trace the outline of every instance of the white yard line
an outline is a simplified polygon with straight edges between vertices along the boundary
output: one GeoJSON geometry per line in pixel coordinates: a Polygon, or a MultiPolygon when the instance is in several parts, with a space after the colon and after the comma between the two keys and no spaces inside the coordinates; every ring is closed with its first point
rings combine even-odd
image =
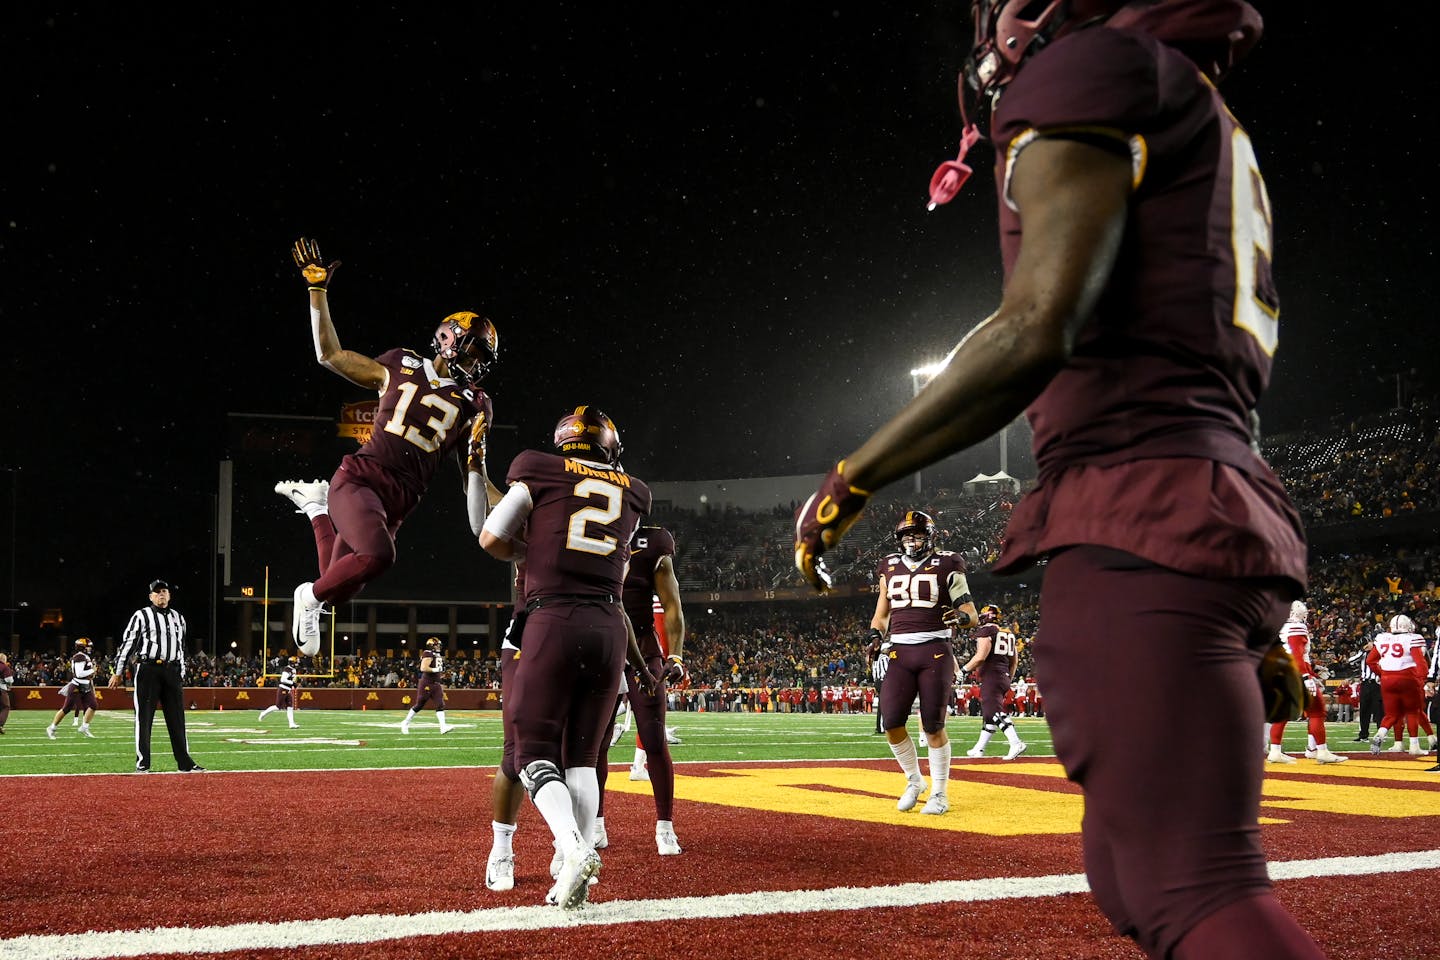
{"type": "MultiPolygon", "coordinates": [[[[776,892],[772,891],[661,900],[614,901],[592,904],[574,913],[544,906],[495,908],[396,915],[369,915],[327,919],[51,935],[28,935],[0,941],[0,955],[10,960],[77,960],[144,955],[179,955],[393,941],[418,936],[543,930],[677,920],[711,920],[751,916],[913,907],[926,904],[1046,897],[1085,892],[1088,888],[1082,874],[1051,875],[776,892]]],[[[1440,868],[1440,849],[1364,857],[1343,857],[1270,863],[1270,874],[1275,880],[1396,873],[1440,868]]]]}

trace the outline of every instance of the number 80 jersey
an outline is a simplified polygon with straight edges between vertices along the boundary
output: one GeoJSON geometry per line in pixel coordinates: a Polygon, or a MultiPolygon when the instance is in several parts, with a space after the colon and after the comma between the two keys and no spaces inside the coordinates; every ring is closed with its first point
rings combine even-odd
{"type": "Polygon", "coordinates": [[[531,508],[525,526],[525,600],[554,595],[611,595],[620,599],[634,532],[651,507],[651,493],[645,484],[617,467],[533,450],[522,452],[512,463],[507,476],[510,485],[523,484],[529,493],[531,508]]]}
{"type": "Polygon", "coordinates": [[[911,560],[898,553],[886,556],[879,562],[876,580],[878,589],[884,591],[888,598],[890,611],[889,638],[892,642],[906,643],[949,638],[952,632],[942,621],[942,612],[969,592],[964,561],[960,556],[948,551],[935,551],[918,560],[911,560]]]}

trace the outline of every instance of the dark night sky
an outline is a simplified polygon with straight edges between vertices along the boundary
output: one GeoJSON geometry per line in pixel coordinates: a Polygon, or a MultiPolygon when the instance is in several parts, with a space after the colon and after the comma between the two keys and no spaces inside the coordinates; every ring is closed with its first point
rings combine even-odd
{"type": "MultiPolygon", "coordinates": [[[[953,78],[966,46],[965,5],[779,4],[635,19],[569,6],[509,5],[451,15],[401,5],[357,16],[319,7],[285,15],[193,9],[185,19],[124,7],[93,14],[3,14],[4,175],[0,182],[6,408],[0,455],[16,486],[17,597],[52,607],[97,594],[127,610],[156,567],[187,567],[208,538],[203,506],[224,448],[226,411],[327,415],[364,394],[314,364],[304,289],[288,259],[291,240],[308,233],[343,264],[331,292],[341,343],[372,355],[399,344],[423,349],[438,318],[463,307],[487,312],[502,333],[502,361],[487,385],[522,446],[540,445],[565,406],[592,401],[620,423],[631,472],[656,481],[819,471],[885,420],[910,394],[909,368],[940,355],[999,301],[999,263],[988,155],[961,199],[934,214],[923,209],[928,177],[959,137],[953,78]]],[[[1224,88],[1254,138],[1276,212],[1276,273],[1283,301],[1280,354],[1262,413],[1272,431],[1313,416],[1384,407],[1395,394],[1388,372],[1434,353],[1433,75],[1399,51],[1416,47],[1317,4],[1266,4],[1267,38],[1224,88]]],[[[329,461],[299,472],[328,476],[329,461]]]]}

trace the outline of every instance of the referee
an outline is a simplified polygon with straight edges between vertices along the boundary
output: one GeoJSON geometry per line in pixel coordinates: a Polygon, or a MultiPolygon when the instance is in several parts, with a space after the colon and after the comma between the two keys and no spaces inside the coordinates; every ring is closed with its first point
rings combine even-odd
{"type": "Polygon", "coordinates": [[[1359,734],[1354,742],[1364,742],[1369,740],[1372,720],[1378,729],[1383,719],[1383,706],[1380,679],[1365,661],[1374,644],[1373,640],[1366,643],[1362,650],[1350,658],[1350,663],[1358,662],[1360,671],[1360,685],[1358,719],[1359,725],[1359,734]]]}
{"type": "Polygon", "coordinates": [[[151,764],[151,734],[157,702],[162,709],[178,769],[183,772],[203,772],[204,768],[190,757],[186,734],[183,696],[185,619],[179,612],[170,608],[171,586],[167,581],[156,579],[149,584],[149,605],[136,611],[127,624],[115,662],[115,670],[108,685],[112,689],[120,686],[127,660],[132,653],[136,656],[134,683],[136,771],[149,771],[151,764]]]}

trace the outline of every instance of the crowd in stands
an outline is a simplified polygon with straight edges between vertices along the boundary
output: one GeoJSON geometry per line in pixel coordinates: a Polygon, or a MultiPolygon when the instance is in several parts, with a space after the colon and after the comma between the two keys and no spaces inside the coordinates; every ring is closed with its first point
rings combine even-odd
{"type": "MultiPolygon", "coordinates": [[[[802,690],[869,685],[869,666],[861,652],[875,601],[863,596],[825,600],[688,604],[686,652],[693,692],[680,691],[677,709],[696,708],[715,690],[720,706],[759,707],[745,699],[758,690],[802,690]]],[[[1440,459],[1440,437],[1430,405],[1417,401],[1411,408],[1346,424],[1342,429],[1278,438],[1264,448],[1312,528],[1368,518],[1385,519],[1440,509],[1434,474],[1440,459]]],[[[983,572],[999,551],[1006,518],[1022,493],[992,486],[979,494],[938,488],[919,497],[903,489],[875,499],[833,559],[840,582],[872,583],[878,559],[895,548],[891,533],[906,509],[922,508],[936,519],[939,545],[966,557],[977,604],[997,603],[1022,644],[1019,676],[1034,676],[1030,648],[1038,628],[1038,588],[1021,580],[992,578],[983,572]]],[[[1358,668],[1351,660],[1394,613],[1405,613],[1428,631],[1440,624],[1440,546],[1384,553],[1334,552],[1313,556],[1309,596],[1313,660],[1330,665],[1335,676],[1352,676],[1358,668]]],[[[676,570],[684,591],[766,590],[795,584],[792,563],[793,505],[766,511],[661,509],[654,518],[676,533],[676,570]]],[[[373,653],[361,657],[307,658],[301,669],[309,686],[412,687],[417,681],[418,657],[383,657],[373,653]]],[[[201,653],[187,660],[187,683],[199,686],[254,686],[277,674],[280,664],[228,653],[213,659],[201,653]]],[[[58,685],[68,679],[68,656],[24,651],[13,659],[17,685],[58,685]]],[[[483,654],[448,658],[446,683],[457,688],[498,688],[498,660],[483,654]]],[[[100,657],[100,672],[107,678],[112,664],[100,657]]]]}

